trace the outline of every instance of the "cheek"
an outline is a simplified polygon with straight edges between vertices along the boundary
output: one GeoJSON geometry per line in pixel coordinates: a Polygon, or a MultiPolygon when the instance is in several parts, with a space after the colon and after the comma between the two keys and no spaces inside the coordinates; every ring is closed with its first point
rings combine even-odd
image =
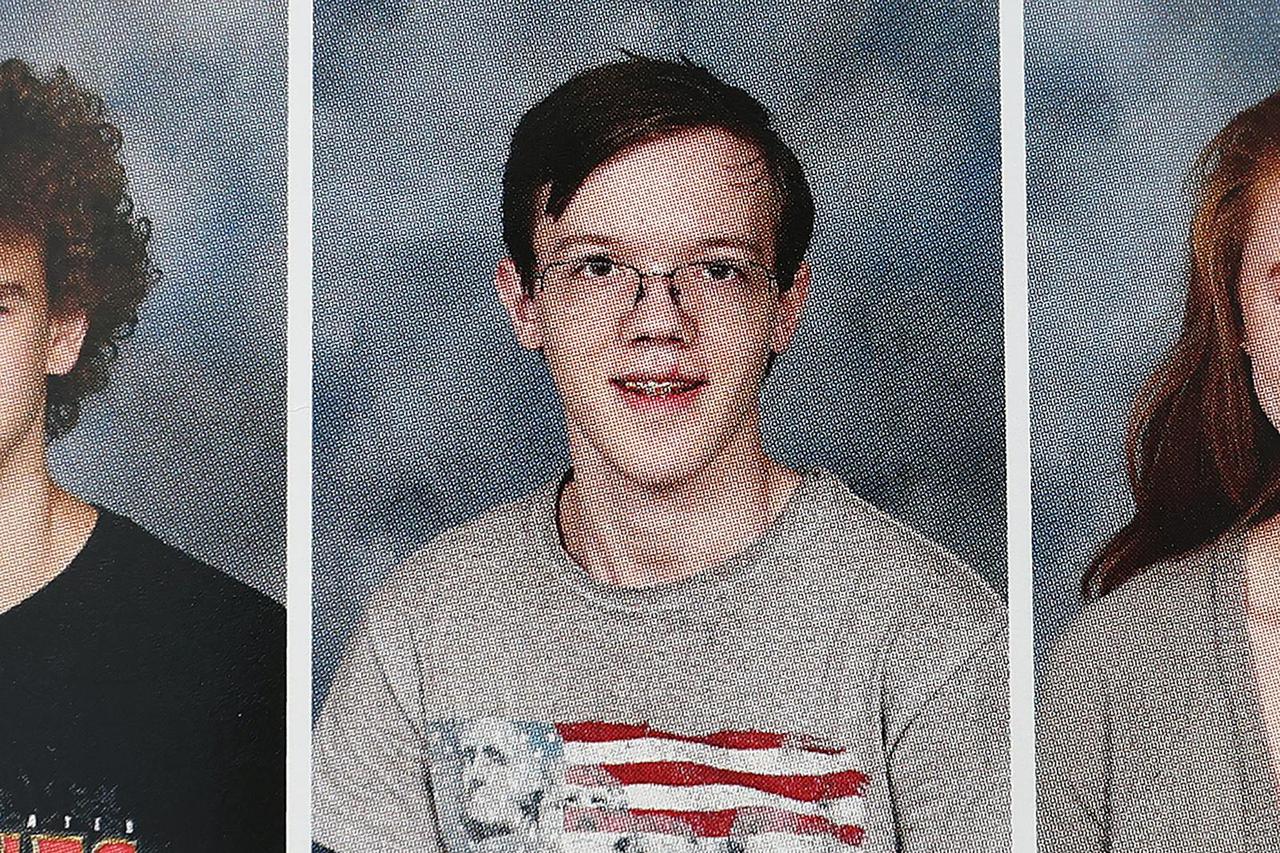
{"type": "Polygon", "coordinates": [[[1249,347],[1254,387],[1260,405],[1272,423],[1280,430],[1280,300],[1274,293],[1268,292],[1264,298],[1248,300],[1246,307],[1246,337],[1249,347]]]}
{"type": "Polygon", "coordinates": [[[20,334],[13,324],[6,325],[0,317],[0,445],[6,444],[13,428],[29,423],[31,419],[37,417],[44,398],[46,383],[45,367],[47,352],[33,341],[31,334],[20,334]]]}
{"type": "Polygon", "coordinates": [[[1261,407],[1273,425],[1280,430],[1280,344],[1269,349],[1255,350],[1252,365],[1254,387],[1261,407]]]}
{"type": "Polygon", "coordinates": [[[770,318],[756,317],[749,322],[709,328],[704,331],[700,344],[710,362],[724,370],[740,373],[751,373],[764,363],[771,348],[772,328],[770,318]]]}
{"type": "Polygon", "coordinates": [[[550,358],[589,358],[607,348],[614,337],[612,330],[602,324],[581,322],[567,323],[544,321],[542,331],[544,350],[550,358]]]}
{"type": "Polygon", "coordinates": [[[612,342],[616,336],[612,330],[600,324],[568,324],[546,323],[543,328],[543,355],[554,383],[563,393],[576,398],[594,388],[602,387],[602,376],[615,359],[610,358],[612,342]]]}
{"type": "Polygon", "coordinates": [[[36,376],[44,378],[50,351],[46,343],[48,329],[30,318],[6,317],[0,315],[0,370],[7,376],[25,377],[36,376]]]}

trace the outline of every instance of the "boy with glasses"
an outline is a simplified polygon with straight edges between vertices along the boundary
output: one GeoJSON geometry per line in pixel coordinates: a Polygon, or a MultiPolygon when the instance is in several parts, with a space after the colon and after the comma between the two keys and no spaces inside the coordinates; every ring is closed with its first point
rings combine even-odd
{"type": "Polygon", "coordinates": [[[284,850],[284,612],[268,598],[162,542],[128,519],[71,494],[54,481],[48,468],[47,445],[75,426],[83,398],[105,386],[120,343],[132,331],[140,304],[157,275],[149,249],[150,222],[135,215],[119,156],[121,135],[105,118],[101,99],[78,86],[62,68],[43,79],[17,58],[0,63],[0,850],[120,853],[173,851],[284,850]]]}
{"type": "Polygon", "coordinates": [[[769,458],[762,447],[759,397],[770,363],[791,342],[811,281],[805,254],[813,229],[814,202],[801,167],[755,99],[694,64],[633,57],[574,76],[529,111],[515,130],[504,178],[504,238],[510,254],[497,265],[496,284],[521,345],[542,352],[564,405],[572,468],[559,481],[435,539],[382,585],[347,651],[314,732],[314,834],[318,843],[340,853],[375,850],[494,851],[1001,850],[1009,838],[1004,608],[971,569],[867,505],[822,469],[793,472],[769,458]]]}

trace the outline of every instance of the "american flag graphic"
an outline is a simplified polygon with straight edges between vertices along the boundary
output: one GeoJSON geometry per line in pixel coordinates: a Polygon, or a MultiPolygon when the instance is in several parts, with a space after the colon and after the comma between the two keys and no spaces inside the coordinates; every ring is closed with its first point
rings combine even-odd
{"type": "Polygon", "coordinates": [[[433,738],[433,790],[445,846],[450,853],[492,851],[531,853],[560,850],[564,853],[713,851],[717,853],[857,851],[864,835],[866,775],[852,765],[848,753],[818,745],[795,736],[755,731],[730,731],[693,735],[661,731],[645,725],[590,722],[556,724],[488,718],[444,723],[433,738]]]}

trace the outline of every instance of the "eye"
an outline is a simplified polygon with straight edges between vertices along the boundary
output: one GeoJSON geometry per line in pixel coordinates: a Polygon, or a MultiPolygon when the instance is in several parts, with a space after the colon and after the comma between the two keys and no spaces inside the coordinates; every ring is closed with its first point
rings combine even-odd
{"type": "Polygon", "coordinates": [[[617,265],[614,260],[606,256],[589,256],[578,260],[571,269],[573,276],[583,278],[601,278],[610,276],[617,271],[617,265]]]}
{"type": "Polygon", "coordinates": [[[732,262],[718,260],[701,263],[703,275],[708,280],[716,282],[732,282],[745,279],[745,273],[742,267],[732,262]]]}

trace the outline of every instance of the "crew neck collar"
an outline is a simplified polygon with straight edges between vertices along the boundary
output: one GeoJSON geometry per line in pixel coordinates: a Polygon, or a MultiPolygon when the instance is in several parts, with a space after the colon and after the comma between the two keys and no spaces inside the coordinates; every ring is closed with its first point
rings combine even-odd
{"type": "Polygon", "coordinates": [[[74,555],[53,575],[42,585],[1,615],[0,619],[17,618],[18,614],[33,611],[46,600],[57,595],[60,589],[83,572],[85,567],[93,563],[93,556],[100,545],[101,540],[115,527],[119,517],[98,504],[91,504],[96,511],[96,517],[84,541],[74,555]]]}
{"type": "Polygon", "coordinates": [[[595,579],[569,555],[562,543],[558,515],[559,499],[572,474],[571,470],[544,486],[535,497],[535,518],[541,546],[548,558],[553,576],[574,594],[596,606],[615,610],[655,614],[697,611],[715,606],[738,581],[767,564],[780,543],[794,536],[804,510],[833,478],[824,470],[815,468],[800,471],[802,478],[777,515],[760,536],[735,555],[720,563],[690,576],[672,582],[642,587],[620,586],[595,579]]]}

